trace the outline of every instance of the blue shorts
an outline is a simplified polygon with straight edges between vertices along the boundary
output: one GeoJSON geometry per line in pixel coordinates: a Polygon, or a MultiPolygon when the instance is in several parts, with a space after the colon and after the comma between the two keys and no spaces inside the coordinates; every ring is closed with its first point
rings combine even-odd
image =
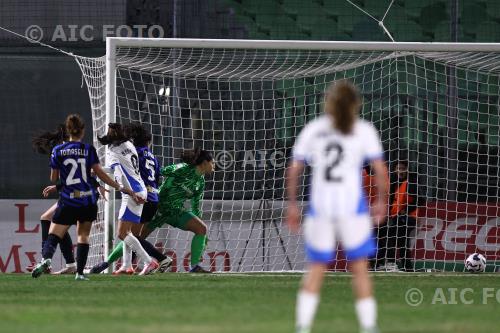
{"type": "MultiPolygon", "coordinates": [[[[143,209],[144,204],[137,204],[133,199],[133,198],[126,194],[122,194],[122,198],[121,203],[119,214],[119,220],[131,222],[136,223],[141,223],[141,217],[143,209]]],[[[147,194],[144,190],[144,198],[147,194]]]]}
{"type": "Polygon", "coordinates": [[[350,261],[373,256],[376,252],[376,243],[373,237],[373,229],[371,219],[368,214],[349,217],[343,217],[327,218],[316,216],[310,216],[306,218],[304,226],[304,233],[306,248],[306,254],[309,262],[328,263],[335,259],[337,245],[341,244],[346,254],[346,258],[350,261]]]}

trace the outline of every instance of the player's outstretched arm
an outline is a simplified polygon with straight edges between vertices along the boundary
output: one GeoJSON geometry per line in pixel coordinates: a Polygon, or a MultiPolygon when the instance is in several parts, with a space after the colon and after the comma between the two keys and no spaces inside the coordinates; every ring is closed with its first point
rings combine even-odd
{"type": "Polygon", "coordinates": [[[286,189],[287,193],[288,205],[286,212],[287,223],[290,229],[294,232],[298,232],[300,228],[300,210],[297,201],[297,191],[299,183],[299,179],[304,170],[304,162],[296,160],[292,162],[287,171],[286,189]]]}
{"type": "Polygon", "coordinates": [[[374,179],[377,192],[377,198],[373,204],[371,208],[371,213],[374,220],[377,225],[382,223],[384,221],[387,214],[387,200],[389,181],[388,175],[388,171],[387,167],[385,163],[382,159],[378,159],[371,162],[371,167],[375,175],[374,179]]]}
{"type": "Polygon", "coordinates": [[[122,186],[111,178],[104,170],[101,166],[100,164],[93,164],[92,169],[99,179],[100,179],[105,183],[110,186],[114,188],[115,190],[120,191],[131,196],[136,202],[140,203],[144,203],[144,199],[139,196],[134,192],[130,189],[122,186]]]}
{"type": "Polygon", "coordinates": [[[162,168],[160,170],[161,175],[166,178],[167,177],[173,176],[174,172],[181,167],[180,166],[179,164],[173,164],[165,166],[162,168]]]}

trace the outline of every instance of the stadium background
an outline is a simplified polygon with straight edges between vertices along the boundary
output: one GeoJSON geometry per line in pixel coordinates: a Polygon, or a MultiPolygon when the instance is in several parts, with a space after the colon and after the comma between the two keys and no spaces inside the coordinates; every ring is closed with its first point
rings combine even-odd
{"type": "MultiPolygon", "coordinates": [[[[388,41],[388,39],[374,21],[346,1],[250,0],[211,0],[161,1],[157,0],[67,1],[60,3],[46,0],[24,1],[5,0],[0,3],[0,25],[22,34],[29,25],[36,24],[45,30],[43,41],[80,55],[101,56],[106,52],[101,30],[95,28],[92,42],[77,37],[75,41],[50,40],[51,34],[59,23],[66,27],[65,32],[69,36],[69,25],[102,27],[106,25],[161,25],[164,30],[164,37],[332,40],[388,41]]],[[[0,31],[0,87],[2,138],[0,168],[0,198],[39,198],[41,188],[47,181],[47,159],[32,152],[29,139],[38,130],[51,128],[69,113],[77,112],[85,116],[90,125],[90,108],[87,91],[82,82],[82,74],[73,59],[29,43],[6,33],[0,31]]],[[[446,135],[423,135],[427,120],[424,114],[415,127],[418,135],[399,135],[406,119],[397,115],[412,113],[411,106],[404,110],[391,109],[390,123],[384,125],[396,129],[382,133],[382,139],[398,148],[397,153],[435,149],[434,153],[417,155],[427,159],[433,156],[434,160],[421,161],[410,166],[416,173],[419,166],[432,164],[437,181],[434,188],[417,188],[421,194],[435,198],[466,202],[483,202],[498,198],[498,113],[487,109],[489,104],[497,104],[498,95],[479,87],[476,92],[482,104],[458,106],[456,133],[457,142],[447,142],[446,135]],[[457,191],[447,189],[450,161],[442,156],[451,143],[459,146],[456,169],[461,176],[457,179],[457,191]],[[463,108],[476,108],[485,119],[473,118],[463,108]]],[[[396,0],[384,23],[397,41],[474,42],[500,42],[500,3],[493,0],[462,1],[454,0],[396,0]]],[[[383,15],[390,1],[354,0],[356,4],[378,18],[383,15]]],[[[438,133],[446,133],[448,110],[445,103],[429,103],[437,109],[430,114],[437,115],[438,133]]],[[[297,107],[293,98],[285,99],[291,119],[305,119],[317,110],[297,107]]],[[[287,149],[292,145],[290,138],[296,134],[277,130],[274,134],[278,144],[287,149]]],[[[457,83],[459,95],[467,83],[459,75],[457,83]]],[[[433,183],[419,178],[418,183],[426,184],[433,183]]],[[[293,125],[300,130],[300,122],[293,125]]],[[[430,174],[428,169],[422,175],[430,174]]]]}
{"type": "MultiPolygon", "coordinates": [[[[189,275],[167,274],[119,280],[109,275],[92,276],[91,284],[75,284],[70,276],[54,276],[34,282],[28,274],[0,274],[0,310],[1,332],[53,332],[55,327],[64,327],[67,332],[139,332],[143,331],[200,332],[292,332],[293,310],[300,275],[213,275],[191,279],[189,275]],[[118,297],[126,289],[126,295],[118,297]]],[[[0,0],[0,25],[23,34],[28,26],[36,23],[49,33],[58,25],[109,25],[160,24],[167,37],[350,40],[387,41],[377,24],[344,0],[128,0],[0,0]]],[[[36,200],[48,178],[47,158],[33,153],[30,146],[30,137],[37,129],[50,129],[72,111],[80,113],[91,123],[89,98],[80,70],[73,59],[32,44],[0,31],[0,156],[0,199],[0,215],[0,272],[23,272],[25,265],[39,257],[39,214],[48,207],[49,200],[36,200]]],[[[434,188],[417,187],[421,193],[441,200],[430,214],[449,213],[442,227],[455,234],[468,212],[481,216],[477,221],[481,228],[487,230],[488,218],[496,226],[499,220],[498,197],[499,93],[480,84],[471,86],[458,76],[457,87],[466,88],[478,103],[459,106],[454,129],[447,132],[448,110],[443,102],[432,104],[435,108],[429,114],[439,116],[431,121],[440,125],[429,136],[425,135],[426,112],[420,112],[419,122],[407,127],[405,115],[416,110],[388,108],[393,123],[382,124],[397,130],[383,132],[385,142],[396,142],[390,146],[425,152],[418,156],[434,156],[411,165],[424,168],[420,173],[424,177],[431,173],[434,178],[421,180],[434,188]],[[442,152],[456,144],[460,155],[448,162],[442,152]],[[448,189],[449,166],[455,167],[456,191],[448,189]],[[413,134],[399,133],[398,126],[404,131],[415,129],[413,134]],[[444,198],[452,205],[442,206],[444,198]],[[476,202],[491,201],[478,207],[476,202]]],[[[384,332],[498,332],[498,305],[492,298],[487,305],[480,296],[488,289],[498,288],[498,274],[465,275],[461,274],[382,274],[374,274],[380,311],[380,325],[384,332]],[[440,303],[436,306],[430,297],[438,290],[467,291],[474,287],[474,304],[440,303]],[[410,307],[404,296],[415,287],[420,288],[426,298],[420,307],[410,307]]],[[[417,41],[500,42],[500,2],[495,0],[396,0],[385,22],[397,41],[417,41]]],[[[314,332],[352,332],[356,330],[349,275],[335,273],[335,277],[328,280],[314,332]]],[[[82,41],[52,42],[46,37],[43,41],[72,52],[87,56],[102,56],[105,52],[101,31],[95,30],[94,42],[82,41]]],[[[453,261],[463,261],[463,243],[470,243],[471,239],[460,239],[452,243],[444,231],[435,244],[442,250],[448,242],[447,251],[427,251],[433,266],[447,252],[453,261]]],[[[390,0],[351,0],[377,17],[382,15],[390,0]]],[[[490,243],[482,246],[491,249],[488,266],[498,268],[498,237],[491,237],[490,243]]],[[[297,120],[314,111],[298,107],[292,97],[286,110],[297,120]]],[[[294,132],[277,132],[275,136],[283,146],[290,147],[294,132]]],[[[488,82],[493,90],[499,86],[498,82],[488,82]]],[[[481,79],[471,78],[475,85],[481,79]]],[[[418,248],[427,250],[422,242],[418,248]]],[[[439,98],[445,98],[445,88],[439,98]]],[[[420,100],[420,105],[430,101],[420,100]]]]}

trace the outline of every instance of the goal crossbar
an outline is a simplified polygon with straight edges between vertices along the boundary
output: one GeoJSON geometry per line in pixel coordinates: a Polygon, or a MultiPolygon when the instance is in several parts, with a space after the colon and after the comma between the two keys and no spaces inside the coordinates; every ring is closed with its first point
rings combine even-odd
{"type": "Polygon", "coordinates": [[[441,43],[419,42],[371,42],[355,41],[351,42],[341,41],[310,41],[288,40],[253,40],[231,39],[201,39],[179,38],[146,38],[124,37],[107,37],[108,50],[118,46],[135,47],[157,47],[180,48],[245,49],[282,49],[342,51],[340,50],[359,51],[392,51],[429,52],[500,52],[500,43],[441,43]]]}

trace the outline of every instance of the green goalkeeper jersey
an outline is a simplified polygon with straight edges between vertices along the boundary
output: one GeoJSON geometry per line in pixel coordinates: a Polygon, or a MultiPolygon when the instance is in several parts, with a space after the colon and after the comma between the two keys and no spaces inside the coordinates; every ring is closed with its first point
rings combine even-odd
{"type": "Polygon", "coordinates": [[[189,199],[191,200],[191,210],[196,216],[201,217],[200,202],[203,196],[205,185],[204,176],[197,172],[196,167],[184,163],[180,163],[163,167],[160,171],[164,178],[164,180],[159,190],[159,209],[163,211],[167,211],[171,213],[175,211],[185,211],[184,202],[189,199]]]}

